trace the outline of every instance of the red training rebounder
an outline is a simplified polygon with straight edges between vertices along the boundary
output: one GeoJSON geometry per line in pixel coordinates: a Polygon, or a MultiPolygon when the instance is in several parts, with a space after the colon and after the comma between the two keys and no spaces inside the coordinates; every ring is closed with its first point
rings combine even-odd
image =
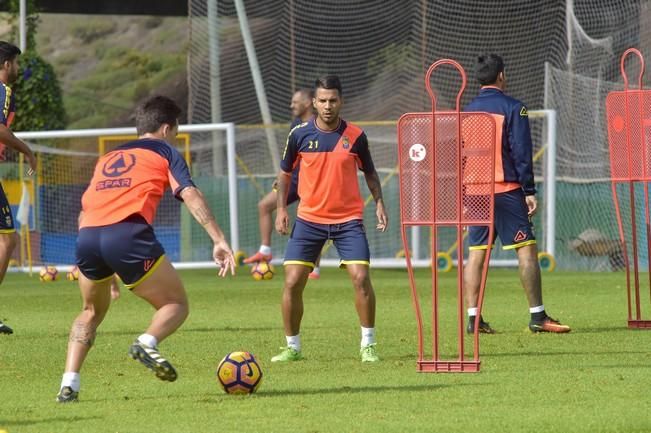
{"type": "Polygon", "coordinates": [[[639,50],[630,47],[621,57],[620,67],[624,83],[624,91],[610,91],[606,99],[607,124],[610,159],[612,193],[624,259],[626,275],[628,308],[628,328],[651,328],[651,320],[642,320],[640,291],[639,264],[640,243],[646,238],[647,269],[651,272],[651,230],[649,204],[649,190],[648,185],[651,179],[651,91],[643,89],[644,59],[639,50]],[[629,54],[634,54],[640,59],[640,69],[638,79],[638,90],[629,89],[629,83],[625,68],[625,61],[629,54]],[[645,236],[639,236],[637,225],[636,197],[641,190],[643,194],[644,214],[646,231],[645,236]],[[618,190],[624,190],[624,194],[618,194],[618,190]],[[621,215],[625,212],[625,220],[621,215]]]}
{"type": "Polygon", "coordinates": [[[479,322],[490,256],[490,246],[484,262],[476,318],[472,359],[466,359],[464,352],[464,287],[462,267],[464,254],[463,230],[470,226],[484,226],[489,228],[489,240],[494,237],[494,190],[496,150],[496,121],[489,113],[461,112],[460,102],[466,83],[466,74],[462,67],[454,60],[444,59],[432,64],[426,74],[426,87],[432,102],[432,111],[428,113],[408,113],[402,116],[398,123],[398,148],[400,180],[400,207],[402,236],[418,331],[418,351],[417,370],[423,372],[478,372],[480,367],[479,352],[479,322]],[[439,283],[436,270],[437,239],[440,228],[451,228],[456,231],[458,264],[456,298],[458,345],[458,355],[456,359],[442,360],[440,354],[440,326],[439,283]],[[428,226],[431,231],[430,255],[431,259],[432,323],[432,357],[425,358],[423,319],[406,232],[407,227],[428,226]],[[432,73],[443,64],[455,67],[461,75],[462,83],[456,98],[455,111],[437,111],[436,96],[430,84],[432,73]]]}

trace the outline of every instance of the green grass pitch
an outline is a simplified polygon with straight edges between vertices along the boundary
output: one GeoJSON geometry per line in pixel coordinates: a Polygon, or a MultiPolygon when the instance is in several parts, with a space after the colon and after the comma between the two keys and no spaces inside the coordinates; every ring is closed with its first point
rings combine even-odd
{"type": "MultiPolygon", "coordinates": [[[[0,428],[10,433],[48,432],[286,432],[651,432],[651,331],[626,330],[625,280],[622,273],[556,273],[543,275],[545,303],[550,314],[573,327],[569,335],[534,335],[525,330],[529,315],[516,270],[491,270],[484,314],[500,334],[481,337],[481,372],[476,374],[422,374],[415,372],[416,329],[406,272],[394,270],[373,270],[372,275],[377,295],[378,350],[383,361],[377,365],[363,365],[358,361],[359,331],[350,284],[344,271],[325,269],[320,280],[308,282],[302,331],[305,361],[273,366],[269,360],[284,343],[279,304],[282,284],[282,270],[271,281],[255,282],[243,268],[237,277],[219,280],[215,271],[181,271],[190,297],[191,314],[181,329],[161,345],[161,351],[174,362],[180,377],[175,383],[161,383],[150,372],[126,356],[129,345],[147,325],[152,309],[128,291],[112,306],[82,372],[82,387],[79,404],[59,405],[54,402],[63,368],[69,325],[81,306],[77,286],[70,282],[41,283],[24,275],[10,274],[0,288],[0,314],[17,332],[12,336],[0,336],[0,428]],[[241,397],[224,395],[215,378],[216,365],[228,351],[245,350],[255,353],[265,374],[257,395],[241,397]]],[[[454,272],[441,276],[443,313],[449,316],[454,310],[454,272]]],[[[455,342],[446,330],[443,350],[450,354],[455,342]]],[[[417,276],[422,290],[427,288],[429,275],[421,270],[417,276]]],[[[443,326],[449,331],[453,322],[444,319],[443,326]]],[[[645,290],[645,308],[649,301],[645,290]]]]}

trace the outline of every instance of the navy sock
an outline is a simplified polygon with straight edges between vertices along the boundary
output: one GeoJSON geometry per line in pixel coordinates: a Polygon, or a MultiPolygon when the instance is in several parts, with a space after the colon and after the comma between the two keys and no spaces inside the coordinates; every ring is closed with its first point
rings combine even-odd
{"type": "Polygon", "coordinates": [[[531,313],[531,320],[536,322],[540,322],[544,320],[547,316],[545,311],[543,309],[543,311],[535,313],[531,313]]]}

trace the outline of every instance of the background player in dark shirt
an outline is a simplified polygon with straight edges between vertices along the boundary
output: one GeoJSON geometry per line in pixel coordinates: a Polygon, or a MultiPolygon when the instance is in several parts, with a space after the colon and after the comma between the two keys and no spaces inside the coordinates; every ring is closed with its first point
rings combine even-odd
{"type": "MultiPolygon", "coordinates": [[[[0,40],[0,104],[2,104],[0,116],[0,143],[24,154],[29,167],[28,174],[33,173],[36,169],[36,159],[30,148],[13,134],[10,128],[14,115],[15,109],[14,96],[9,85],[16,81],[19,71],[18,57],[21,53],[20,49],[9,43],[0,40]]],[[[0,185],[0,284],[4,278],[10,258],[17,243],[17,236],[10,207],[4,192],[0,185]]],[[[0,334],[13,334],[12,329],[0,321],[0,334]]]]}
{"type": "MultiPolygon", "coordinates": [[[[249,264],[262,261],[270,262],[272,258],[271,247],[271,236],[273,228],[273,222],[272,215],[277,207],[277,184],[275,181],[272,190],[258,202],[259,224],[261,243],[258,252],[244,260],[244,264],[249,264]]],[[[311,89],[298,89],[292,97],[290,105],[291,112],[294,119],[290,127],[290,132],[297,126],[308,121],[313,115],[313,107],[312,103],[313,93],[311,89]]],[[[292,176],[287,199],[287,205],[290,205],[299,200],[298,193],[298,172],[301,167],[297,167],[292,173],[292,176]]],[[[319,266],[317,261],[316,267],[310,274],[310,278],[314,279],[319,277],[319,266]]]]}
{"type": "MultiPolygon", "coordinates": [[[[515,250],[517,255],[521,282],[527,297],[531,318],[528,326],[532,332],[545,332],[564,333],[570,331],[570,327],[562,324],[547,315],[543,303],[540,269],[537,257],[538,252],[531,219],[538,207],[534,178],[532,156],[533,151],[527,109],[523,103],[505,94],[506,80],[502,58],[494,54],[477,57],[477,78],[482,86],[478,96],[469,103],[465,110],[491,113],[495,119],[497,127],[497,137],[495,185],[495,232],[500,238],[503,248],[515,250]]],[[[488,239],[488,230],[484,227],[469,227],[470,248],[468,261],[464,270],[465,288],[469,319],[467,331],[473,333],[482,267],[488,246],[494,243],[494,239],[488,239]]],[[[494,333],[493,329],[480,318],[480,333],[494,333]]]]}

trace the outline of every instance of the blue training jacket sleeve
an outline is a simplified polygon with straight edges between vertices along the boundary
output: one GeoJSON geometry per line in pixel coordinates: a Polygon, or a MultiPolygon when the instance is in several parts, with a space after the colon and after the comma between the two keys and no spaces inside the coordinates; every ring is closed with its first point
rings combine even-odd
{"type": "Polygon", "coordinates": [[[534,179],[532,155],[533,149],[527,109],[523,104],[519,103],[514,105],[512,110],[509,116],[510,118],[508,122],[509,128],[508,132],[509,136],[510,152],[514,165],[518,180],[526,196],[536,194],[534,179]]]}

